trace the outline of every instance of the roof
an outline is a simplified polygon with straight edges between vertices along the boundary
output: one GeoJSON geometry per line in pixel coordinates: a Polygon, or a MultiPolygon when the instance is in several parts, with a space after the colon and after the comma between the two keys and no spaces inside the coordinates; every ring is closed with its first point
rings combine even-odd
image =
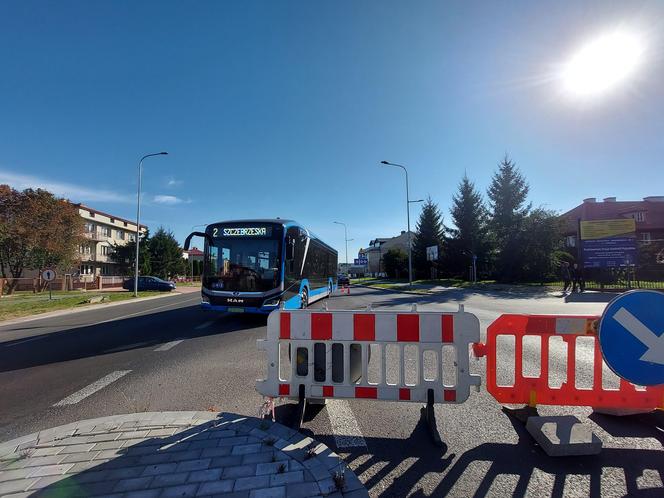
{"type": "MultiPolygon", "coordinates": [[[[120,221],[133,224],[135,226],[137,222],[130,220],[117,216],[104,212],[98,210],[94,208],[88,206],[81,203],[72,203],[79,208],[114,219],[120,221]]],[[[145,225],[141,224],[140,227],[143,228],[149,228],[145,225]]]]}
{"type": "Polygon", "coordinates": [[[646,212],[645,221],[641,222],[637,221],[636,226],[637,230],[664,230],[664,202],[651,200],[643,200],[639,201],[585,202],[563,214],[561,216],[567,219],[567,230],[575,233],[577,229],[576,224],[578,220],[602,220],[628,218],[630,214],[638,212],[646,212]]]}
{"type": "Polygon", "coordinates": [[[194,247],[187,251],[188,250],[186,250],[182,252],[186,253],[191,256],[203,256],[204,254],[204,252],[195,247],[194,247]]]}

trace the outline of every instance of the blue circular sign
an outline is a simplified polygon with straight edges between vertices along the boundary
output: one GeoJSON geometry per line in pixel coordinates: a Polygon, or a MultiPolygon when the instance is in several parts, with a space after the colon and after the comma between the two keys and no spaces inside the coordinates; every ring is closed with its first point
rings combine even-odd
{"type": "Polygon", "coordinates": [[[634,384],[646,386],[664,384],[664,293],[656,291],[637,290],[625,293],[612,300],[603,313],[599,326],[599,341],[603,357],[607,364],[617,375],[634,384]]]}

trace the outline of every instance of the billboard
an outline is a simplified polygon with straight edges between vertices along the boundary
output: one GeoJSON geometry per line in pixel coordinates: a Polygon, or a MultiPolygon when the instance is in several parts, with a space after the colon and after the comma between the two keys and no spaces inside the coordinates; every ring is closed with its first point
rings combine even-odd
{"type": "Polygon", "coordinates": [[[635,228],[635,219],[623,219],[584,221],[580,221],[580,239],[583,264],[583,268],[602,268],[615,267],[636,264],[637,252],[635,228]]]}
{"type": "Polygon", "coordinates": [[[427,261],[437,261],[438,259],[438,247],[437,245],[435,246],[430,246],[426,247],[426,251],[427,261]]]}

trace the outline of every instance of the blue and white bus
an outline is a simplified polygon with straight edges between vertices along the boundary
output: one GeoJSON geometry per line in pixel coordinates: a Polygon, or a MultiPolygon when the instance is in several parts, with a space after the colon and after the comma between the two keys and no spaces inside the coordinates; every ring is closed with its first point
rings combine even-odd
{"type": "Polygon", "coordinates": [[[286,309],[306,308],[312,302],[329,296],[336,286],[337,252],[296,221],[278,219],[229,220],[208,225],[204,232],[192,232],[185,241],[184,248],[188,250],[192,236],[201,236],[205,239],[204,266],[202,276],[202,308],[227,312],[269,313],[283,302],[286,309]]]}

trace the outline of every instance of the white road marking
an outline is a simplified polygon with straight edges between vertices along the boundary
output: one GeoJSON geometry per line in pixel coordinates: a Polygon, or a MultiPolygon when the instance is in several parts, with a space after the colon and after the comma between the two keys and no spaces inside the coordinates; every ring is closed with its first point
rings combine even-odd
{"type": "Polygon", "coordinates": [[[356,419],[347,400],[336,400],[328,399],[326,406],[328,415],[337,448],[346,448],[367,447],[365,440],[363,437],[356,419]]]}
{"type": "Polygon", "coordinates": [[[194,299],[189,299],[152,308],[117,317],[102,321],[96,323],[97,325],[114,321],[120,320],[138,315],[145,314],[149,313],[156,310],[174,306],[180,305],[187,302],[195,300],[200,300],[200,296],[194,296],[194,299]]]}
{"type": "Polygon", "coordinates": [[[208,327],[214,323],[214,321],[212,320],[210,320],[199,325],[194,328],[196,330],[200,330],[208,328],[208,327]]]}
{"type": "Polygon", "coordinates": [[[7,345],[4,347],[11,347],[26,343],[26,342],[30,342],[39,339],[43,337],[40,335],[36,336],[30,338],[22,339],[7,345]]]}
{"type": "Polygon", "coordinates": [[[176,340],[161,345],[161,346],[155,349],[154,351],[167,351],[171,349],[184,341],[182,340],[176,340]]]}
{"type": "Polygon", "coordinates": [[[131,372],[131,370],[122,370],[120,371],[115,371],[78,391],[58,402],[52,406],[56,407],[71,405],[75,404],[107,386],[131,372]]]}

